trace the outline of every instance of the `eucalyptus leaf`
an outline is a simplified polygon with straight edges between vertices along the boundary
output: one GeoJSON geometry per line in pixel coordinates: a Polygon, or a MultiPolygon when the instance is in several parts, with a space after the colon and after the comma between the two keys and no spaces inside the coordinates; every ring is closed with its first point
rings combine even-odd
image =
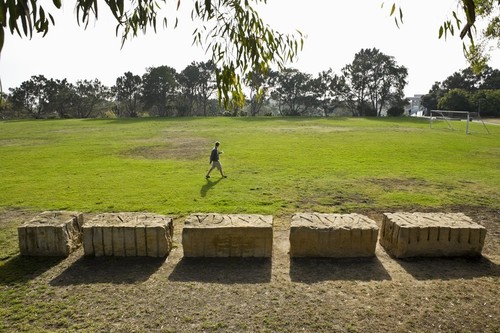
{"type": "Polygon", "coordinates": [[[0,52],[3,49],[5,33],[4,31],[4,27],[0,25],[0,52]]]}

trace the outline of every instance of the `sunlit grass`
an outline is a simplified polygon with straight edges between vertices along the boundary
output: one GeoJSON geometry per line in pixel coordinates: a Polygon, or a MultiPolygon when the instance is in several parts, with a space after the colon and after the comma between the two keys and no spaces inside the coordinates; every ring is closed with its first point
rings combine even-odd
{"type": "MultiPolygon", "coordinates": [[[[230,297],[245,299],[249,294],[235,295],[233,286],[189,282],[170,281],[163,270],[145,282],[119,283],[107,280],[91,282],[97,268],[114,262],[115,257],[101,263],[80,259],[44,258],[19,256],[17,226],[38,211],[52,209],[77,210],[87,212],[147,211],[166,214],[184,215],[193,212],[261,213],[282,216],[298,211],[345,212],[430,208],[460,205],[500,208],[500,127],[489,127],[492,134],[488,135],[475,123],[472,135],[465,135],[465,124],[456,123],[460,130],[450,131],[442,124],[435,124],[431,131],[426,120],[410,119],[227,118],[189,119],[68,120],[0,122],[0,211],[20,208],[24,210],[3,219],[0,227],[0,332],[101,331],[111,328],[122,331],[133,331],[143,323],[142,330],[155,331],[164,325],[179,299],[195,300],[209,289],[224,290],[231,287],[230,297]],[[205,178],[210,150],[215,140],[221,141],[222,161],[229,178],[221,179],[215,172],[209,182],[205,178]],[[183,296],[171,303],[166,289],[183,296]],[[138,295],[124,304],[123,296],[138,295]]],[[[268,290],[277,290],[277,297],[293,304],[319,292],[318,285],[328,291],[317,295],[318,299],[342,286],[360,288],[358,281],[328,281],[336,285],[288,283],[278,278],[268,290]]],[[[207,330],[251,330],[244,319],[234,328],[213,314],[211,304],[225,299],[218,294],[212,300],[199,300],[208,311],[199,308],[180,319],[207,330]]],[[[314,314],[301,313],[301,324],[312,329],[333,331],[339,328],[331,319],[335,310],[345,312],[344,302],[323,317],[316,313],[315,300],[306,305],[314,314]]],[[[371,293],[371,297],[386,290],[397,290],[388,294],[415,295],[398,281],[374,281],[361,284],[382,289],[371,293]]],[[[286,326],[281,312],[264,313],[263,326],[278,332],[286,326]]],[[[446,282],[435,289],[438,299],[432,299],[429,306],[440,311],[442,294],[450,285],[446,282]]],[[[487,300],[495,283],[486,284],[483,278],[476,290],[487,300]]],[[[244,289],[253,288],[252,296],[268,294],[265,284],[245,284],[244,289]]],[[[342,324],[345,330],[356,332],[359,328],[350,320],[342,324]]],[[[417,299],[415,315],[407,320],[418,321],[421,308],[417,299]]],[[[251,304],[266,302],[274,305],[264,296],[251,304]]],[[[470,300],[470,290],[464,289],[464,299],[470,300]]],[[[128,281],[128,275],[122,272],[120,281],[128,281]]],[[[363,317],[374,315],[364,307],[363,317]]],[[[147,264],[137,266],[144,271],[147,264]]],[[[431,289],[432,281],[424,289],[431,289]]],[[[453,314],[442,318],[456,318],[453,314]]]]}
{"type": "Polygon", "coordinates": [[[499,207],[500,169],[500,127],[489,125],[490,135],[478,124],[472,124],[472,135],[465,135],[465,124],[455,123],[456,131],[449,131],[444,124],[434,124],[431,130],[427,121],[417,119],[221,118],[151,119],[131,120],[68,120],[0,122],[0,208],[20,207],[37,210],[52,209],[68,209],[92,212],[109,211],[147,211],[180,215],[200,211],[265,213],[278,215],[300,210],[312,210],[330,212],[355,210],[359,208],[395,208],[414,206],[479,205],[499,207]],[[210,181],[205,180],[210,150],[215,140],[221,141],[222,163],[229,177],[221,180],[215,171],[210,181]]]}

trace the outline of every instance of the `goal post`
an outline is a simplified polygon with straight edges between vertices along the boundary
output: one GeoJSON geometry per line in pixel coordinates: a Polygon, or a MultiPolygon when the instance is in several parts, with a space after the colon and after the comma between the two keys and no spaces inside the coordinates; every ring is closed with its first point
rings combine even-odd
{"type": "Polygon", "coordinates": [[[486,125],[480,117],[478,112],[465,111],[447,110],[431,110],[429,120],[430,118],[430,127],[432,130],[433,121],[444,120],[450,130],[455,130],[452,124],[453,121],[466,121],[466,134],[470,134],[470,124],[472,121],[474,119],[481,122],[489,135],[489,131],[486,125]]]}

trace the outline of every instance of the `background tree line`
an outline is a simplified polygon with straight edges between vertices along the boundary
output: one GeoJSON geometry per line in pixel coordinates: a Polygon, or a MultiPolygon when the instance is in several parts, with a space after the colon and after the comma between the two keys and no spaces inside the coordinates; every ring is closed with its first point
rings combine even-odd
{"type": "MultiPolygon", "coordinates": [[[[377,49],[361,49],[354,57],[353,62],[343,67],[338,75],[330,68],[314,76],[292,68],[284,68],[280,71],[269,70],[248,72],[243,81],[247,103],[244,107],[234,104],[222,107],[218,102],[215,65],[212,61],[194,62],[179,72],[168,66],[151,67],[141,76],[128,72],[117,78],[114,86],[106,87],[98,80],[80,80],[73,84],[66,80],[48,79],[41,75],[33,76],[18,87],[10,89],[10,93],[1,95],[0,114],[1,119],[26,118],[92,118],[99,117],[190,116],[243,115],[320,116],[338,115],[363,116],[402,116],[407,101],[403,93],[408,72],[404,66],[399,66],[393,57],[384,54],[377,49]]],[[[423,96],[422,103],[427,109],[465,110],[476,111],[480,108],[482,116],[500,116],[500,71],[489,68],[480,75],[475,75],[469,68],[454,74],[441,83],[436,82],[427,95],[423,96]]]]}
{"type": "Polygon", "coordinates": [[[428,94],[422,97],[422,105],[428,110],[444,110],[469,111],[480,112],[481,117],[500,117],[500,70],[487,67],[481,74],[477,75],[469,68],[454,73],[442,82],[435,82],[428,94]]]}
{"type": "Polygon", "coordinates": [[[42,75],[33,76],[18,87],[10,89],[10,94],[3,94],[0,108],[1,118],[81,118],[114,117],[167,116],[176,116],[213,115],[217,113],[217,102],[212,99],[216,88],[215,81],[215,69],[212,61],[202,63],[192,63],[179,73],[171,67],[163,66],[147,68],[146,72],[141,76],[128,72],[117,78],[114,86],[108,87],[102,84],[98,79],[92,80],[80,80],[73,84],[66,80],[48,79],[42,75]]]}
{"type": "Polygon", "coordinates": [[[356,54],[352,64],[346,65],[338,76],[330,69],[322,72],[315,76],[290,68],[284,68],[280,71],[268,70],[252,70],[243,79],[245,95],[247,102],[243,108],[236,104],[223,107],[218,104],[216,77],[216,67],[212,61],[192,63],[180,72],[168,66],[151,67],[141,76],[128,72],[117,78],[114,86],[106,87],[98,80],[80,80],[73,84],[66,80],[48,79],[42,75],[33,76],[18,87],[10,89],[10,93],[2,95],[0,110],[2,118],[65,118],[167,116],[262,115],[320,115],[327,116],[334,113],[349,114],[355,116],[381,115],[383,110],[396,106],[402,108],[404,101],[403,90],[406,83],[407,68],[397,65],[395,59],[375,49],[363,49],[356,54]]]}
{"type": "MultiPolygon", "coordinates": [[[[235,106],[243,107],[245,99],[242,82],[250,76],[253,71],[268,71],[272,65],[284,70],[286,62],[293,61],[303,47],[304,41],[302,33],[297,30],[295,34],[284,34],[274,30],[261,19],[258,12],[254,6],[267,0],[242,1],[238,0],[193,0],[191,10],[191,19],[200,23],[193,31],[193,43],[213,52],[211,60],[214,65],[218,99],[226,109],[235,106]]],[[[476,73],[483,72],[490,57],[490,43],[500,45],[500,0],[455,0],[457,9],[451,11],[453,19],[446,19],[439,28],[439,38],[455,35],[455,30],[463,43],[464,55],[476,73]],[[486,24],[486,29],[477,29],[476,20],[486,24]]],[[[150,29],[157,31],[157,22],[162,22],[164,27],[168,27],[168,21],[162,10],[167,5],[165,0],[136,1],[106,0],[104,4],[98,4],[97,0],[76,0],[75,9],[77,23],[87,27],[91,18],[98,19],[98,8],[108,7],[116,21],[116,35],[121,32],[122,44],[129,38],[137,36],[139,31],[145,33],[150,29]]],[[[62,0],[43,1],[33,0],[0,0],[0,55],[3,48],[6,32],[31,38],[36,33],[46,35],[55,22],[51,12],[62,8],[62,0]],[[55,8],[46,9],[50,1],[55,8]]],[[[374,110],[378,115],[394,93],[382,88],[373,95],[374,82],[387,87],[387,82],[375,80],[368,84],[356,82],[359,95],[352,95],[357,105],[357,112],[362,114],[374,110]],[[365,92],[369,94],[371,101],[365,102],[365,92]]],[[[397,26],[403,23],[403,9],[398,3],[394,1],[389,14],[394,17],[397,26]]],[[[395,104],[391,109],[393,114],[400,113],[400,108],[395,104]]],[[[262,97],[262,91],[257,90],[255,97],[262,97]]],[[[427,11],[433,11],[433,7],[426,5],[427,11]]],[[[176,28],[179,20],[176,16],[174,27],[176,28]]],[[[347,98],[345,102],[350,103],[352,98],[347,98]]],[[[177,11],[182,1],[178,0],[177,11]]],[[[6,107],[2,98],[2,108],[6,107]]],[[[400,76],[405,70],[401,68],[400,76]]]]}

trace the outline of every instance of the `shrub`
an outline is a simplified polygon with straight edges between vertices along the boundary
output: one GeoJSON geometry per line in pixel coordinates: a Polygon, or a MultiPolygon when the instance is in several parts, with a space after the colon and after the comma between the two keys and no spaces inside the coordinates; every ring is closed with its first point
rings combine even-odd
{"type": "Polygon", "coordinates": [[[394,107],[389,108],[387,112],[387,115],[393,117],[398,117],[404,114],[404,108],[400,106],[392,106],[394,107]]]}

